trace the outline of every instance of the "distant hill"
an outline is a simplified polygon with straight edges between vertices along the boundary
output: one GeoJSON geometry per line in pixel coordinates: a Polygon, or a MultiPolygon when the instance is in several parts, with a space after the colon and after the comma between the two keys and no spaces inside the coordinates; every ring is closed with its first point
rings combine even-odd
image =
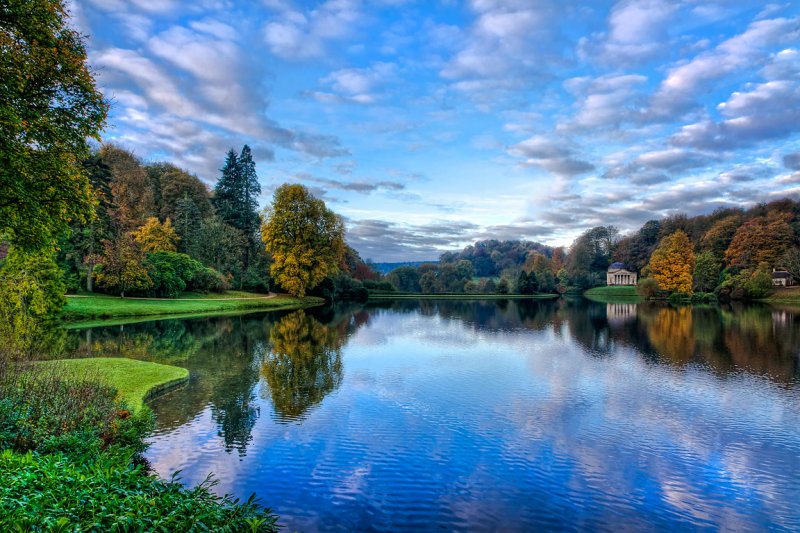
{"type": "Polygon", "coordinates": [[[382,274],[386,274],[395,269],[402,266],[410,266],[415,268],[425,263],[437,263],[437,260],[432,260],[430,261],[421,261],[399,262],[394,262],[372,263],[371,266],[382,274]]]}

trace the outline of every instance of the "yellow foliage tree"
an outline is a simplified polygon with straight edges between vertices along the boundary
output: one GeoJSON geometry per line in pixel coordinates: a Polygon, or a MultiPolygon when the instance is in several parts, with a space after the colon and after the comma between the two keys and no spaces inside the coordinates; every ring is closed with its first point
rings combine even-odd
{"type": "Polygon", "coordinates": [[[646,269],[658,282],[661,289],[666,291],[692,294],[692,273],[695,267],[695,258],[692,245],[687,236],[683,231],[678,230],[664,238],[652,255],[646,269]]]}
{"type": "Polygon", "coordinates": [[[315,198],[305,186],[284,184],[275,191],[272,203],[261,229],[262,239],[273,258],[271,273],[283,289],[296,296],[304,296],[307,290],[315,288],[328,274],[335,273],[344,249],[344,227],[342,219],[327,208],[322,200],[315,198]]]}
{"type": "Polygon", "coordinates": [[[137,230],[134,234],[136,241],[140,243],[145,252],[165,251],[172,252],[176,252],[179,238],[173,227],[169,218],[162,224],[156,217],[152,217],[147,220],[145,224],[137,230]]]}

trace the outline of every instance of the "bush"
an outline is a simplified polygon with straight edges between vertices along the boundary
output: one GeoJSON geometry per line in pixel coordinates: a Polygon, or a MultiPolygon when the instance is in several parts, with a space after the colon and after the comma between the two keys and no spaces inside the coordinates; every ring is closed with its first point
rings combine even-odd
{"type": "Polygon", "coordinates": [[[134,415],[120,403],[114,390],[85,379],[63,379],[50,370],[44,371],[35,364],[11,366],[0,360],[0,514],[0,531],[275,531],[277,517],[251,500],[241,504],[227,496],[219,497],[210,492],[213,484],[208,480],[196,488],[186,490],[176,481],[166,482],[148,474],[138,457],[146,446],[143,440],[151,425],[152,417],[147,408],[134,415]]]}
{"type": "Polygon", "coordinates": [[[362,281],[363,287],[370,291],[391,292],[396,292],[395,286],[389,281],[379,281],[366,280],[362,281]]]}
{"type": "Polygon", "coordinates": [[[191,285],[198,273],[205,268],[198,261],[191,259],[188,255],[173,252],[158,251],[147,254],[146,262],[153,285],[147,292],[147,296],[176,298],[191,285]]]}
{"type": "Polygon", "coordinates": [[[225,292],[225,288],[226,282],[219,272],[212,268],[203,268],[197,272],[190,286],[191,289],[203,292],[225,292]]]}
{"type": "Polygon", "coordinates": [[[660,291],[660,287],[658,281],[654,278],[643,278],[637,283],[636,291],[638,295],[644,298],[653,298],[657,296],[660,291]]]}

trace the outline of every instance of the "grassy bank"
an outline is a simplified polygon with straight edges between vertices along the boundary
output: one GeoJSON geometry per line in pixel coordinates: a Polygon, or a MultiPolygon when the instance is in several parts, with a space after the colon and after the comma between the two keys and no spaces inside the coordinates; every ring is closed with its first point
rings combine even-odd
{"type": "Polygon", "coordinates": [[[531,295],[509,294],[443,294],[439,293],[435,294],[421,293],[371,293],[368,300],[409,299],[442,300],[446,299],[455,300],[493,300],[516,299],[551,299],[560,297],[556,294],[543,294],[531,295]]]}
{"type": "Polygon", "coordinates": [[[791,304],[800,305],[800,286],[793,286],[795,287],[779,288],[768,298],[761,300],[766,302],[791,304]]]}
{"type": "Polygon", "coordinates": [[[63,376],[72,376],[76,378],[88,377],[117,390],[123,400],[131,410],[138,411],[147,399],[158,392],[187,381],[189,376],[188,370],[184,368],[124,358],[88,358],[84,359],[69,359],[40,362],[63,376]]]}
{"type": "Polygon", "coordinates": [[[634,303],[643,300],[636,292],[636,287],[632,286],[604,286],[590,289],[582,294],[588,299],[604,303],[634,303]]]}
{"type": "Polygon", "coordinates": [[[104,318],[153,316],[162,315],[193,315],[245,310],[274,310],[310,307],[323,303],[322,299],[313,297],[297,298],[284,295],[271,296],[248,293],[234,292],[223,295],[207,295],[187,294],[185,298],[170,300],[123,298],[105,295],[77,296],[69,296],[67,304],[60,314],[61,321],[71,321],[104,318]]]}
{"type": "Polygon", "coordinates": [[[140,455],[146,447],[144,440],[152,426],[152,416],[148,408],[131,412],[127,403],[106,382],[116,381],[129,387],[123,397],[143,398],[146,390],[170,377],[164,370],[163,365],[119,366],[139,362],[122,360],[102,361],[95,369],[88,366],[90,360],[46,362],[24,366],[18,363],[0,365],[0,531],[275,531],[277,516],[252,501],[241,503],[229,497],[218,497],[210,490],[213,484],[207,481],[197,487],[185,488],[174,480],[165,481],[148,472],[140,455]],[[108,379],[92,379],[85,372],[94,372],[109,372],[108,379]],[[125,373],[135,383],[125,384],[125,373]]]}

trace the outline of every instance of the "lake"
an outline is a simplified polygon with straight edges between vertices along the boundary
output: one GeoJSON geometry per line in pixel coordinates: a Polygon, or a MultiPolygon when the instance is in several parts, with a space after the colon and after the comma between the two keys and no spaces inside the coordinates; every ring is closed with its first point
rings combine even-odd
{"type": "Polygon", "coordinates": [[[147,322],[69,331],[69,341],[77,354],[132,357],[183,366],[190,370],[190,383],[151,402],[157,424],[146,458],[165,479],[180,469],[183,482],[194,486],[214,471],[218,491],[246,499],[253,492],[278,513],[288,531],[577,530],[800,530],[800,310],[759,305],[730,307],[674,307],[664,304],[600,304],[581,299],[488,301],[405,301],[356,307],[147,322]]]}

